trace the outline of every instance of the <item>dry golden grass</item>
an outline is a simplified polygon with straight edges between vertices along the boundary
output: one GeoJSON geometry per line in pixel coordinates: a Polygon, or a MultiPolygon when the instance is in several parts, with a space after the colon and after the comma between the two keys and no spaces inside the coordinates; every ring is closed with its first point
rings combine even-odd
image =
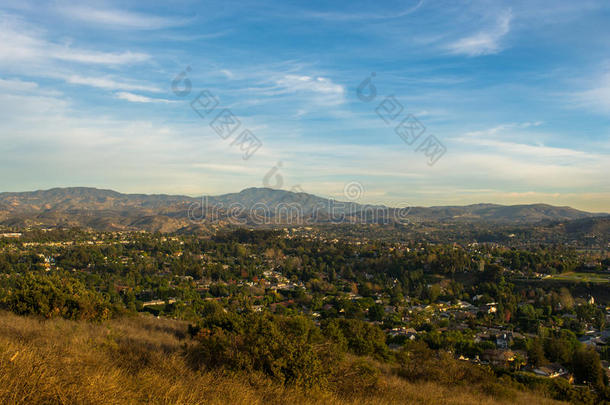
{"type": "Polygon", "coordinates": [[[183,356],[186,325],[180,322],[149,317],[136,317],[110,321],[102,324],[68,321],[60,319],[41,320],[0,312],[0,404],[134,404],[138,403],[171,404],[404,404],[494,404],[524,403],[549,404],[557,402],[527,393],[517,392],[510,399],[494,398],[464,387],[446,387],[433,383],[411,383],[393,375],[387,370],[383,371],[377,387],[373,392],[338,393],[326,391],[300,391],[274,383],[263,376],[228,375],[218,372],[198,372],[188,367],[183,356]]]}

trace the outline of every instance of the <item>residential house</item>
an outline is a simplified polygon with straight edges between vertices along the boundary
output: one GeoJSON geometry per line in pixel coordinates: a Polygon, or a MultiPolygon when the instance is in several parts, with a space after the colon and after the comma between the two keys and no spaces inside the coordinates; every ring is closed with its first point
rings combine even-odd
{"type": "Polygon", "coordinates": [[[568,373],[567,369],[560,364],[556,363],[551,364],[539,367],[533,370],[534,373],[538,375],[550,378],[554,378],[562,376],[569,374],[568,373]]]}

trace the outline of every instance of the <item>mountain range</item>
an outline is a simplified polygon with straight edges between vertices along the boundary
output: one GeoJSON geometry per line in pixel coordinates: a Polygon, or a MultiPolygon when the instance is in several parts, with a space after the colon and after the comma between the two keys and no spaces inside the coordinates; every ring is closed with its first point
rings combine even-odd
{"type": "Polygon", "coordinates": [[[265,188],[249,188],[237,193],[195,198],[186,196],[170,195],[123,194],[115,191],[80,187],[74,187],[26,192],[10,192],[0,193],[0,225],[19,228],[30,226],[76,226],[101,230],[140,230],[168,232],[226,222],[248,225],[273,224],[303,224],[355,222],[359,223],[428,222],[478,222],[512,224],[531,224],[556,221],[566,221],[600,217],[609,215],[585,212],[568,207],[559,207],[543,204],[517,205],[478,204],[465,206],[449,206],[397,208],[331,200],[310,194],[265,188]]]}

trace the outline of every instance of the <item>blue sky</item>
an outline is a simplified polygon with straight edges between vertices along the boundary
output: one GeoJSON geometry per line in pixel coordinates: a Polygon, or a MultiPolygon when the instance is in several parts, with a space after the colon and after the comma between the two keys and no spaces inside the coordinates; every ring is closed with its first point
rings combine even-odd
{"type": "Polygon", "coordinates": [[[346,1],[166,2],[84,2],[78,6],[66,1],[37,2],[4,0],[0,4],[0,182],[0,191],[19,191],[76,185],[115,189],[124,192],[163,193],[196,195],[225,193],[266,184],[342,199],[346,185],[355,182],[362,186],[358,201],[396,205],[457,205],[482,202],[510,204],[542,202],[610,213],[610,5],[603,1],[346,1]],[[221,138],[209,124],[224,107],[240,120],[242,126],[228,139],[221,138]],[[410,113],[426,130],[411,146],[398,137],[394,127],[410,113]],[[191,101],[204,89],[217,98],[219,107],[203,119],[191,109],[191,101]],[[418,145],[433,134],[447,150],[433,166],[418,145]],[[263,143],[247,161],[235,138],[246,128],[263,143]],[[376,112],[388,95],[401,104],[401,114],[388,124],[376,112]],[[357,97],[357,87],[372,74],[377,96],[367,103],[357,97]],[[191,82],[191,93],[182,96],[172,90],[172,82],[182,71],[191,82]],[[275,166],[282,183],[264,181],[275,166]]]}

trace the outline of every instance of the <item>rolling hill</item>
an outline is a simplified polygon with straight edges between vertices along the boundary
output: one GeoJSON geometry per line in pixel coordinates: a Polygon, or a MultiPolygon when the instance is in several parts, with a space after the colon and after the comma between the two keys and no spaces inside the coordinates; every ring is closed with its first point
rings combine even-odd
{"type": "Polygon", "coordinates": [[[0,225],[12,227],[41,226],[76,226],[102,230],[140,230],[170,232],[191,227],[200,227],[208,224],[230,222],[243,225],[339,223],[351,222],[362,223],[423,222],[482,222],[512,224],[531,224],[549,221],[587,220],[604,214],[594,214],[567,207],[559,207],[543,204],[505,206],[492,204],[481,204],[462,206],[393,208],[377,205],[364,205],[353,202],[335,201],[310,194],[263,188],[249,188],[237,193],[196,198],[176,195],[123,194],[115,191],[80,187],[72,187],[28,192],[0,193],[0,225]]]}

